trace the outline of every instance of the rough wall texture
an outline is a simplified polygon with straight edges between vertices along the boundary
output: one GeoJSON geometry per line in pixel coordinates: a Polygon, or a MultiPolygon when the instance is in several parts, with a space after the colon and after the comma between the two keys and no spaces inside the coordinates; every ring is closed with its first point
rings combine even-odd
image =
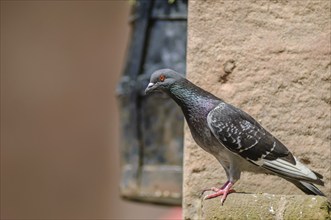
{"type": "MultiPolygon", "coordinates": [[[[325,187],[319,187],[331,200],[331,171],[330,167],[331,157],[331,93],[330,58],[331,52],[330,45],[330,1],[326,0],[288,1],[257,1],[249,0],[241,1],[219,0],[197,1],[191,0],[189,6],[187,75],[190,80],[228,102],[243,109],[254,117],[266,128],[279,139],[304,163],[314,170],[324,175],[325,187]]],[[[199,195],[202,189],[223,184],[226,180],[225,173],[214,157],[205,152],[195,144],[187,127],[185,131],[184,217],[188,219],[198,218],[198,212],[201,201],[199,195]]],[[[277,194],[304,194],[293,185],[278,177],[243,173],[241,179],[235,185],[235,190],[253,193],[267,192],[277,194]]]]}

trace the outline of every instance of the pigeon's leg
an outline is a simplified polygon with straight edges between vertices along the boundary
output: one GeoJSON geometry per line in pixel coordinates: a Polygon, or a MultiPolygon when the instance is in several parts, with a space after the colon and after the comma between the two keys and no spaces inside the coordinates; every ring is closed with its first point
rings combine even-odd
{"type": "Polygon", "coordinates": [[[201,194],[202,195],[206,192],[211,191],[218,192],[220,190],[224,189],[227,185],[229,182],[228,180],[223,186],[219,188],[215,187],[212,187],[208,189],[204,189],[201,194]]]}
{"type": "MultiPolygon", "coordinates": [[[[209,199],[217,197],[222,195],[221,202],[222,206],[228,194],[233,193],[231,192],[236,192],[232,189],[230,188],[235,184],[230,181],[228,181],[225,186],[226,187],[223,187],[214,193],[206,196],[204,199],[209,199]]],[[[214,191],[213,189],[212,191],[214,191]]]]}

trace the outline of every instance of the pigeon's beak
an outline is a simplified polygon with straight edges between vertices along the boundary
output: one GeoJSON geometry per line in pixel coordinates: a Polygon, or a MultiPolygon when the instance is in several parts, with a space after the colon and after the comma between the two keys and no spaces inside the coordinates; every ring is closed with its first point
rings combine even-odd
{"type": "Polygon", "coordinates": [[[145,94],[147,95],[148,94],[154,90],[154,86],[155,84],[150,82],[145,90],[145,94]]]}

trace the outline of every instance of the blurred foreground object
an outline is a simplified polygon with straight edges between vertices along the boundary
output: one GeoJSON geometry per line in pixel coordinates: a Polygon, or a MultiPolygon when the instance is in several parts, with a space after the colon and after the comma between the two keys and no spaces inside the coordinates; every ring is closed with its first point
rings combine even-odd
{"type": "Polygon", "coordinates": [[[120,187],[122,196],[127,199],[148,202],[177,205],[181,204],[182,190],[183,131],[183,117],[179,109],[171,99],[160,94],[144,97],[144,89],[147,85],[151,73],[155,70],[166,66],[170,66],[177,71],[184,72],[186,67],[187,1],[183,0],[170,1],[158,0],[156,1],[135,1],[132,22],[133,27],[131,44],[129,50],[126,67],[117,89],[121,114],[121,132],[122,136],[121,157],[121,170],[122,174],[120,187]]]}

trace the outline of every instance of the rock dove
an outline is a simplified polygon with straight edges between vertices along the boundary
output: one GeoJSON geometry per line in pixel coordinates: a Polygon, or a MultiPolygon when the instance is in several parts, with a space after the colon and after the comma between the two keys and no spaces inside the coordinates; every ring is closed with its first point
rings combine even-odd
{"type": "Polygon", "coordinates": [[[162,69],[154,72],[151,76],[150,81],[145,91],[146,94],[158,91],[168,94],[181,108],[191,132],[193,138],[198,145],[217,159],[225,170],[228,181],[220,188],[214,187],[205,191],[214,191],[214,193],[206,196],[205,199],[221,196],[221,204],[223,204],[228,194],[235,191],[230,188],[239,180],[242,171],[247,171],[255,173],[263,173],[277,175],[296,185],[300,189],[307,194],[326,196],[313,184],[324,185],[323,176],[320,174],[311,170],[301,163],[282,143],[259,124],[255,119],[245,112],[225,102],[221,99],[206,91],[192,83],[182,75],[170,69],[162,69]]]}

